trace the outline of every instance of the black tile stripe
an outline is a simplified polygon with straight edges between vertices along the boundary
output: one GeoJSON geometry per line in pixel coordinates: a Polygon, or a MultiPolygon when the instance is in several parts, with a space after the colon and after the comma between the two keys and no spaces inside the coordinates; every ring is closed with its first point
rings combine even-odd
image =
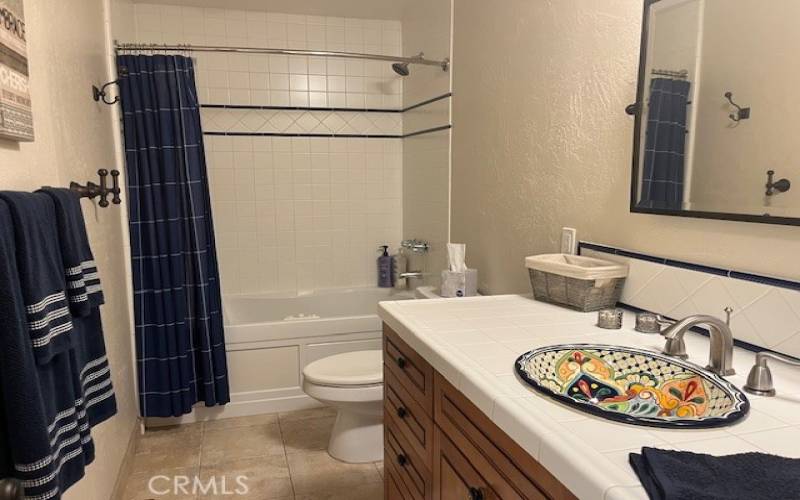
{"type": "Polygon", "coordinates": [[[211,136],[256,137],[300,137],[323,138],[358,138],[381,139],[401,139],[435,132],[449,129],[453,126],[449,124],[404,134],[338,134],[332,133],[328,134],[312,133],[271,132],[223,132],[207,131],[203,132],[204,135],[211,136]]]}
{"type": "Polygon", "coordinates": [[[580,241],[578,245],[578,255],[584,249],[658,263],[671,267],[679,268],[747,281],[791,290],[800,291],[800,282],[779,278],[759,275],[698,264],[658,257],[597,244],[589,242],[580,241]]]}
{"type": "Polygon", "coordinates": [[[215,104],[201,104],[199,108],[214,109],[235,109],[258,110],[297,111],[316,111],[339,112],[389,113],[403,113],[453,96],[451,92],[438,96],[401,109],[383,108],[364,108],[342,107],[310,107],[288,106],[256,105],[215,104]]]}

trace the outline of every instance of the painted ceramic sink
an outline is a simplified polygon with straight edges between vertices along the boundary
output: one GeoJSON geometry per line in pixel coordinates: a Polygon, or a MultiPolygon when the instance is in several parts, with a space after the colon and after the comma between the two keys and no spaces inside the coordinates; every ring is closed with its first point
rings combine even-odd
{"type": "Polygon", "coordinates": [[[729,425],[742,418],[749,410],[749,402],[741,391],[721,377],[685,361],[641,349],[607,345],[587,344],[565,344],[545,347],[528,352],[517,359],[516,368],[520,377],[538,391],[571,407],[608,419],[636,425],[673,428],[719,427],[729,425]]]}

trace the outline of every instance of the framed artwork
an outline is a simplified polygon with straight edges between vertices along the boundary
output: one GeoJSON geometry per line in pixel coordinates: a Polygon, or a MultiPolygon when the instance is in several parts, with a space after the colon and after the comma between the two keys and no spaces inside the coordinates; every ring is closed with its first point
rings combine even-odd
{"type": "Polygon", "coordinates": [[[22,141],[34,141],[33,121],[29,85],[28,59],[26,45],[26,25],[24,19],[23,0],[0,0],[0,138],[22,141]]]}

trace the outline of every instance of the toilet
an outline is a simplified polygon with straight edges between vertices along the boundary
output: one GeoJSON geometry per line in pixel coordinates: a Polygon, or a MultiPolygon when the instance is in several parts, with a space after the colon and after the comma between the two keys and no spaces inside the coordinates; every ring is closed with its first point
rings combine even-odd
{"type": "Polygon", "coordinates": [[[329,454],[336,459],[350,463],[362,463],[380,461],[383,457],[383,371],[381,350],[371,350],[344,353],[331,356],[310,363],[304,369],[303,391],[309,396],[338,410],[337,417],[331,433],[328,449],[329,454]]]}

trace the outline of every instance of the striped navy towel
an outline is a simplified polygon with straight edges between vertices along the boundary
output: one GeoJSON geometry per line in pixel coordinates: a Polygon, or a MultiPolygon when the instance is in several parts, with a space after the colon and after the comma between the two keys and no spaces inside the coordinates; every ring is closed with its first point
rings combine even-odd
{"type": "Polygon", "coordinates": [[[89,315],[92,308],[104,304],[104,299],[97,269],[90,246],[78,195],[69,189],[45,187],[38,191],[51,197],[54,203],[60,249],[64,267],[65,278],[67,285],[67,294],[73,316],[77,317],[89,315]]]}
{"type": "Polygon", "coordinates": [[[89,421],[92,427],[116,414],[117,408],[106,351],[99,307],[104,301],[98,273],[90,246],[79,198],[74,192],[63,188],[43,188],[39,191],[54,199],[60,250],[63,262],[68,296],[73,317],[74,332],[72,336],[73,360],[78,368],[78,386],[84,398],[89,421]]]}
{"type": "Polygon", "coordinates": [[[0,200],[0,323],[2,330],[0,337],[0,451],[0,477],[13,477],[22,482],[25,497],[45,500],[61,498],[62,493],[84,475],[84,467],[94,459],[94,446],[90,435],[85,401],[76,389],[75,368],[68,352],[56,353],[48,363],[38,363],[30,342],[28,319],[17,262],[18,249],[15,244],[14,223],[6,203],[0,200]]]}
{"type": "Polygon", "coordinates": [[[63,264],[59,248],[54,203],[47,194],[1,191],[0,198],[6,202],[13,221],[17,264],[26,310],[31,341],[36,358],[41,363],[47,363],[58,353],[66,351],[71,346],[70,339],[73,328],[66,290],[63,264]]]}

